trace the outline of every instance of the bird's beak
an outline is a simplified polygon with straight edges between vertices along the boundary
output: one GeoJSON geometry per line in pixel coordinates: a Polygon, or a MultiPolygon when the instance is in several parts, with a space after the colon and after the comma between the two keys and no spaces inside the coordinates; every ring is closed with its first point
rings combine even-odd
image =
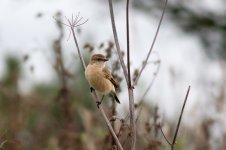
{"type": "Polygon", "coordinates": [[[108,59],[106,58],[102,59],[105,61],[108,61],[108,59]]]}

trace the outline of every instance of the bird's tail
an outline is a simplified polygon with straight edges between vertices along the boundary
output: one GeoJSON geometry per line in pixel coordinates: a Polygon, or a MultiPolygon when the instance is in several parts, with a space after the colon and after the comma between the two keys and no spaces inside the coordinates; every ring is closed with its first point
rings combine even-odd
{"type": "Polygon", "coordinates": [[[117,93],[112,93],[113,96],[117,103],[121,103],[120,102],[116,94],[117,93]]]}

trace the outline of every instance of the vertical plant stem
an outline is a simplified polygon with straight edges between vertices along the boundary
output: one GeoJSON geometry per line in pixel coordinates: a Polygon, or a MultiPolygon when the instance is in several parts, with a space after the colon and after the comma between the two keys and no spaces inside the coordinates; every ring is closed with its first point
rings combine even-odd
{"type": "Polygon", "coordinates": [[[177,136],[179,129],[180,125],[184,110],[188,97],[190,90],[190,86],[189,86],[185,97],[183,105],[181,111],[179,119],[177,125],[173,140],[172,144],[171,145],[171,150],[174,150],[174,147],[176,142],[177,136]]]}
{"type": "Polygon", "coordinates": [[[126,38],[127,36],[127,61],[128,75],[128,87],[131,88],[131,81],[130,66],[130,42],[129,27],[129,0],[127,0],[126,9],[126,28],[127,32],[125,33],[127,33],[126,38]]]}
{"type": "Polygon", "coordinates": [[[129,99],[129,103],[130,119],[130,124],[131,132],[130,130],[131,136],[131,149],[134,150],[135,150],[136,142],[136,125],[135,114],[134,99],[134,93],[132,88],[128,88],[129,99]]]}
{"type": "Polygon", "coordinates": [[[130,44],[129,27],[129,0],[127,0],[126,7],[126,29],[127,33],[126,31],[127,37],[126,35],[127,39],[127,61],[128,77],[128,90],[129,102],[130,118],[130,124],[131,140],[131,149],[134,150],[135,150],[136,144],[136,129],[135,114],[134,99],[133,86],[132,88],[131,81],[130,64],[130,44]]]}
{"type": "MultiPolygon", "coordinates": [[[[116,103],[113,97],[112,99],[112,111],[111,109],[112,113],[111,111],[111,116],[116,116],[117,115],[116,112],[116,103]]],[[[115,121],[111,121],[111,125],[115,133],[118,132],[116,130],[115,121]]],[[[112,142],[112,146],[116,144],[113,138],[112,142]]]]}
{"type": "Polygon", "coordinates": [[[117,34],[115,22],[114,15],[112,0],[109,0],[109,6],[111,21],[112,25],[112,29],[114,37],[116,47],[117,53],[119,57],[120,62],[123,72],[124,76],[126,80],[127,86],[128,84],[128,78],[126,66],[124,62],[120,47],[117,34]]]}

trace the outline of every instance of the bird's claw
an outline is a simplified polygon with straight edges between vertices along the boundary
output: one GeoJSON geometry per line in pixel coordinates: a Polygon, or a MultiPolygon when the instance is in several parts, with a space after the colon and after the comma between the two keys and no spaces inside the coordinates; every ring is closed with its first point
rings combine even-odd
{"type": "Polygon", "coordinates": [[[93,87],[90,87],[91,94],[95,89],[93,87]]]}
{"type": "Polygon", "coordinates": [[[96,101],[96,102],[98,109],[101,104],[101,102],[100,101],[96,101]]]}

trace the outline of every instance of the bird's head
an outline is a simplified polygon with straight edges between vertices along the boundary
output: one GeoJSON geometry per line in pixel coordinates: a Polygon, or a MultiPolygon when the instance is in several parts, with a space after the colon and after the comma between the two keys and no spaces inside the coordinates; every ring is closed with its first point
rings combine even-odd
{"type": "Polygon", "coordinates": [[[99,66],[104,67],[105,66],[105,62],[109,60],[103,55],[101,54],[93,54],[91,58],[90,63],[92,64],[101,65],[99,66]]]}

